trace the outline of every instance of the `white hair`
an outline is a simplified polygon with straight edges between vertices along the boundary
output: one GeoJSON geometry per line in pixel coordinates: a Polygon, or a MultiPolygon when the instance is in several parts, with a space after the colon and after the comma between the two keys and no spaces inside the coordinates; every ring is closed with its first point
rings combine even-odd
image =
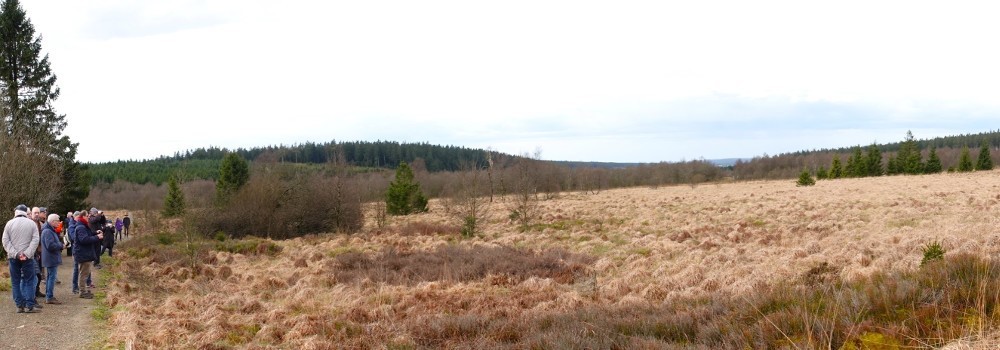
{"type": "Polygon", "coordinates": [[[50,214],[47,219],[47,222],[52,223],[56,223],[60,221],[60,218],[58,214],[52,213],[54,214],[50,214]]]}

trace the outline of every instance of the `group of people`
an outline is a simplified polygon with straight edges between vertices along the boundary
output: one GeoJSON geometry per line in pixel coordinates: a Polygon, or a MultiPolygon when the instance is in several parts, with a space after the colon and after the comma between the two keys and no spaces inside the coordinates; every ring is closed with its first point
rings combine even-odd
{"type": "Polygon", "coordinates": [[[18,313],[33,313],[44,307],[36,298],[45,297],[45,304],[62,304],[54,295],[54,286],[59,283],[58,268],[62,263],[62,251],[73,257],[74,267],[72,289],[81,298],[93,299],[92,267],[100,268],[100,257],[106,251],[111,257],[116,238],[127,237],[131,223],[127,213],[123,219],[108,220],[102,211],[92,207],[89,211],[68,212],[64,221],[56,214],[48,214],[45,207],[33,207],[30,212],[24,204],[15,207],[14,216],[4,227],[2,238],[3,249],[7,252],[13,296],[18,313]],[[39,288],[44,278],[45,293],[39,288]]]}

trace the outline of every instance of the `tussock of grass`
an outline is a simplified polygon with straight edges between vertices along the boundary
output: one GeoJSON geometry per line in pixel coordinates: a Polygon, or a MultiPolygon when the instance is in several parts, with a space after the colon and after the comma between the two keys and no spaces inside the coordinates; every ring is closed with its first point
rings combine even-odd
{"type": "Polygon", "coordinates": [[[518,283],[532,277],[551,278],[560,283],[572,283],[577,276],[584,273],[593,258],[559,249],[540,251],[525,250],[507,247],[494,247],[480,246],[464,247],[453,245],[446,245],[429,252],[419,251],[401,251],[394,249],[386,249],[380,254],[345,253],[336,256],[333,272],[339,281],[347,282],[365,279],[392,284],[410,285],[422,282],[437,281],[449,281],[466,282],[481,279],[489,275],[502,276],[507,283],[518,283]]]}
{"type": "Polygon", "coordinates": [[[256,238],[246,238],[248,239],[228,240],[214,244],[214,250],[221,251],[237,254],[252,255],[266,255],[273,256],[279,253],[283,249],[272,241],[256,238]]]}

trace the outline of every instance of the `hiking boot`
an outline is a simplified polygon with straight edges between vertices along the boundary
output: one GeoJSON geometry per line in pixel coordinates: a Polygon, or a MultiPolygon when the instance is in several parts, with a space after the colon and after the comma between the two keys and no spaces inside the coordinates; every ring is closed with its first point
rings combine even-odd
{"type": "Polygon", "coordinates": [[[28,307],[25,312],[26,313],[36,313],[41,311],[36,309],[38,305],[34,306],[36,307],[28,307]]]}
{"type": "Polygon", "coordinates": [[[45,294],[40,292],[36,292],[35,296],[38,297],[40,297],[44,298],[45,296],[45,294]]]}
{"type": "Polygon", "coordinates": [[[44,307],[39,303],[36,302],[34,308],[41,309],[44,307]]]}
{"type": "Polygon", "coordinates": [[[73,289],[72,292],[72,294],[78,294],[79,292],[79,290],[77,289],[73,289]]]}
{"type": "Polygon", "coordinates": [[[25,308],[23,307],[18,307],[16,313],[23,313],[25,312],[25,308]]]}
{"type": "Polygon", "coordinates": [[[46,304],[52,304],[56,305],[63,304],[62,302],[55,298],[53,298],[45,301],[46,304]]]}
{"type": "Polygon", "coordinates": [[[91,293],[87,292],[80,294],[80,298],[89,299],[93,299],[94,297],[95,296],[91,293]]]}

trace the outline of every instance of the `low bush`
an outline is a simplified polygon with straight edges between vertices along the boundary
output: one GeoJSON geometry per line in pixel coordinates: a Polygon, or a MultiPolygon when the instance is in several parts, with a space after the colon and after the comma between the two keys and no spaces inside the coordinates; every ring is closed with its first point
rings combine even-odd
{"type": "Polygon", "coordinates": [[[292,238],[314,233],[339,232],[353,233],[361,229],[363,224],[363,216],[359,194],[351,180],[324,177],[320,174],[289,174],[261,169],[238,192],[233,195],[225,206],[189,216],[197,230],[207,234],[221,231],[233,238],[252,236],[280,239],[292,238]]]}

